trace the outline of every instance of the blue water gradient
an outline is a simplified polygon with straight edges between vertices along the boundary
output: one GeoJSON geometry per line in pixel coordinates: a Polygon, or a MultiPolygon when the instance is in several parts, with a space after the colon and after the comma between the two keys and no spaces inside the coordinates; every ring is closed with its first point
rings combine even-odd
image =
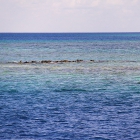
{"type": "Polygon", "coordinates": [[[53,140],[114,140],[139,140],[140,136],[140,57],[139,53],[140,43],[140,34],[136,33],[117,34],[113,33],[114,34],[0,34],[0,107],[0,139],[25,139],[40,140],[44,139],[53,140]],[[44,60],[61,60],[63,59],[73,60],[78,59],[82,59],[85,61],[78,63],[56,63],[44,64],[38,63],[32,64],[28,64],[6,63],[20,60],[25,61],[35,60],[39,61],[44,60]],[[89,59],[94,59],[96,62],[90,62],[89,59]]]}

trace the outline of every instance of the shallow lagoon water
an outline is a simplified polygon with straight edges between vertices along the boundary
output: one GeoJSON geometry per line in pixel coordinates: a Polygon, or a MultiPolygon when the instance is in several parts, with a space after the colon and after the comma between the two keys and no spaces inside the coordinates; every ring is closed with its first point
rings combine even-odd
{"type": "Polygon", "coordinates": [[[65,139],[72,139],[79,140],[83,139],[108,140],[116,140],[120,139],[127,140],[138,140],[140,136],[140,63],[139,48],[140,42],[138,38],[140,34],[128,34],[124,35],[120,34],[114,35],[118,39],[112,38],[113,34],[108,34],[108,40],[106,36],[101,34],[96,35],[96,41],[95,38],[95,34],[90,35],[90,39],[89,41],[89,35],[81,35],[76,39],[71,38],[71,34],[69,35],[69,39],[62,35],[60,36],[55,34],[54,40],[44,39],[38,39],[39,35],[35,40],[30,34],[31,39],[27,36],[24,41],[23,35],[18,39],[20,35],[16,35],[16,39],[7,40],[11,37],[11,33],[6,39],[1,40],[0,47],[2,51],[0,57],[1,57],[0,70],[0,139],[50,139],[54,140],[65,139]],[[39,64],[25,64],[7,63],[10,62],[24,60],[22,61],[38,60],[61,60],[64,59],[73,60],[78,59],[82,59],[85,61],[78,63],[61,63],[39,64]],[[35,42],[38,45],[31,47],[30,45],[35,42]],[[96,62],[90,62],[89,59],[94,59],[96,62]],[[45,50],[48,45],[51,49],[45,50]],[[89,49],[85,49],[88,45],[89,49]],[[40,46],[44,43],[43,47],[40,46]]]}

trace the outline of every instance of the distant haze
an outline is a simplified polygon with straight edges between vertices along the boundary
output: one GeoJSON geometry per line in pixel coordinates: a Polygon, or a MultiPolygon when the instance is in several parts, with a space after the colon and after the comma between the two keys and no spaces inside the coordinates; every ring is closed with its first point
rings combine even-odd
{"type": "Polygon", "coordinates": [[[0,0],[0,32],[140,32],[140,0],[0,0]]]}

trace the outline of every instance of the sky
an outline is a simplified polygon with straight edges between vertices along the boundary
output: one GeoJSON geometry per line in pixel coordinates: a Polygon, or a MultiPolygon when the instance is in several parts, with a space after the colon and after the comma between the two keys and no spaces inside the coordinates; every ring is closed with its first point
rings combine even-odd
{"type": "Polygon", "coordinates": [[[140,32],[140,0],[0,0],[0,32],[140,32]]]}

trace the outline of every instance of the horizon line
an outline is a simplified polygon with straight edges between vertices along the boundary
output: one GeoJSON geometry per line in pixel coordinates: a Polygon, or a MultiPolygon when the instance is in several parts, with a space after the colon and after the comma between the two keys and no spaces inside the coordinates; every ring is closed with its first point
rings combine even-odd
{"type": "Polygon", "coordinates": [[[63,34],[68,33],[80,33],[78,34],[83,33],[140,33],[140,31],[136,32],[133,32],[130,31],[126,32],[0,32],[0,34],[5,33],[24,33],[22,34],[26,33],[30,33],[28,34],[33,33],[38,34],[39,33],[46,34],[50,34],[53,33],[51,34],[55,33],[53,34],[61,33],[59,34],[63,33],[61,34],[65,33],[63,34]]]}

